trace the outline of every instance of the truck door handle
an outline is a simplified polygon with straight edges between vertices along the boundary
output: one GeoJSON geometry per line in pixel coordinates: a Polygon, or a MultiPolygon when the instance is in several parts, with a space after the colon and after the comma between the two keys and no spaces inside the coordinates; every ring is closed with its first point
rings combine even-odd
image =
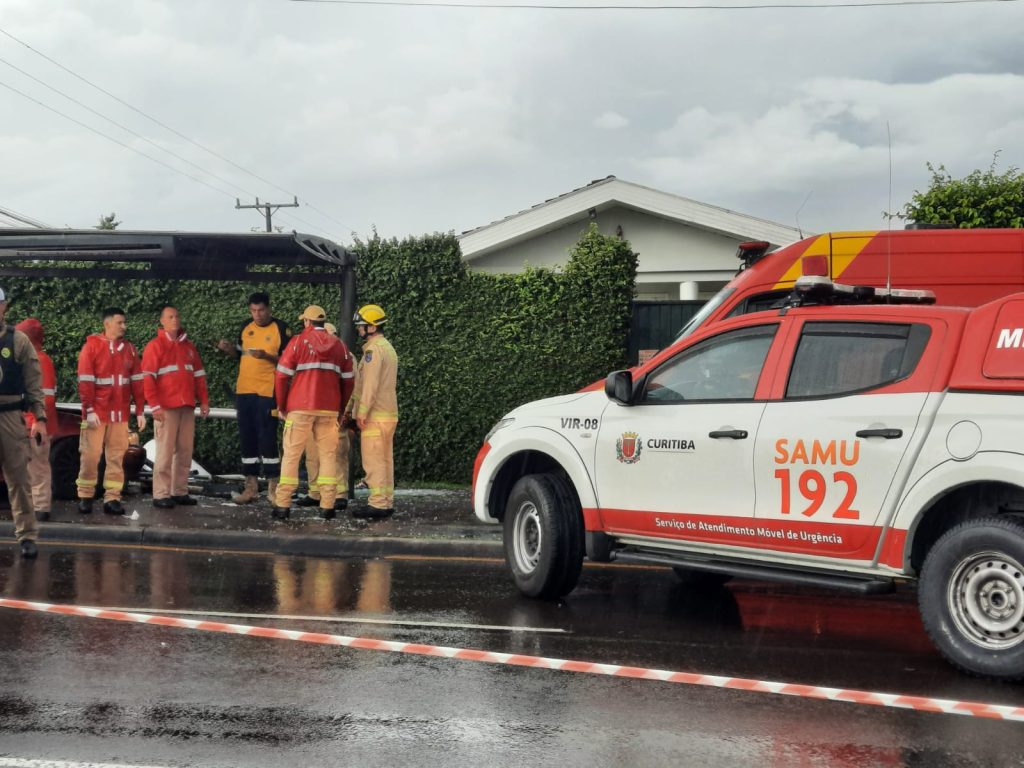
{"type": "Polygon", "coordinates": [[[746,439],[748,436],[748,432],[744,430],[720,430],[716,431],[709,432],[709,437],[717,439],[720,438],[727,438],[737,440],[746,439]]]}
{"type": "Polygon", "coordinates": [[[902,429],[892,428],[881,428],[877,429],[866,429],[857,431],[855,436],[863,438],[880,437],[886,439],[897,439],[902,437],[903,433],[902,429]]]}

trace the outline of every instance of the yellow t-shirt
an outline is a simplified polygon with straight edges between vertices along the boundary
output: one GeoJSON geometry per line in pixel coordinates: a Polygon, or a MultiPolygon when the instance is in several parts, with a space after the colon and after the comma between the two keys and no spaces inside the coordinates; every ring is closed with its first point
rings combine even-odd
{"type": "Polygon", "coordinates": [[[276,363],[250,356],[249,350],[259,349],[276,357],[280,356],[290,338],[286,326],[279,320],[274,318],[265,326],[261,326],[251,320],[242,326],[236,346],[241,356],[236,390],[236,394],[254,394],[265,397],[274,397],[274,388],[276,363]]]}

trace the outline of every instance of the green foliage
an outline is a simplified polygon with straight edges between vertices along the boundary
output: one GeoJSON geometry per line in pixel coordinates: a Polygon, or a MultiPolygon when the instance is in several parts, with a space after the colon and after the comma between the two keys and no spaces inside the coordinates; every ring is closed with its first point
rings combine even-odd
{"type": "Polygon", "coordinates": [[[960,228],[1024,228],[1024,173],[1012,167],[1001,173],[995,171],[997,154],[987,171],[975,170],[962,179],[954,179],[942,165],[935,167],[929,162],[927,166],[932,176],[930,187],[924,192],[916,191],[903,210],[903,217],[917,222],[934,224],[947,223],[960,228]]]}
{"type": "Polygon", "coordinates": [[[358,244],[360,301],[381,304],[389,314],[387,334],[399,355],[399,402],[401,414],[396,441],[396,474],[400,480],[424,479],[467,483],[474,457],[488,428],[503,414],[524,402],[577,390],[624,364],[637,258],[625,241],[603,236],[592,226],[576,245],[563,272],[533,268],[519,275],[487,275],[466,271],[456,238],[448,233],[399,240],[374,237],[358,244]]]}
{"type": "Polygon", "coordinates": [[[95,228],[99,230],[116,230],[117,228],[122,222],[116,219],[116,213],[113,212],[108,215],[101,215],[95,228]]]}
{"type": "MultiPolygon", "coordinates": [[[[637,258],[626,242],[601,235],[593,226],[576,245],[564,270],[531,269],[520,275],[486,275],[467,271],[454,235],[438,234],[400,240],[375,236],[356,244],[360,303],[381,303],[390,317],[385,330],[400,358],[399,395],[401,419],[396,440],[396,474],[400,481],[440,481],[466,484],[483,435],[508,409],[535,399],[574,391],[624,365],[637,258]]],[[[46,330],[46,346],[58,368],[58,401],[77,401],[76,359],[86,334],[101,331],[100,311],[107,306],[120,306],[128,313],[128,337],[141,350],[154,335],[160,310],[168,303],[176,306],[207,367],[212,406],[231,406],[238,362],[213,350],[220,337],[233,340],[247,314],[247,296],[262,289],[272,296],[274,314],[294,328],[298,314],[310,302],[323,306],[331,317],[338,317],[340,293],[336,287],[275,283],[269,269],[266,284],[13,278],[3,285],[14,299],[8,316],[12,322],[31,316],[41,319],[46,330]]],[[[196,458],[214,472],[237,471],[239,448],[234,422],[203,423],[197,430],[196,458]]]]}

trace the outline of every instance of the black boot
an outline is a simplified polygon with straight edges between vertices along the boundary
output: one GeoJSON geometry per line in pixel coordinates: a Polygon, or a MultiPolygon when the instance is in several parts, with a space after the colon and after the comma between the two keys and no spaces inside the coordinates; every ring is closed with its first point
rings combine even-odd
{"type": "Polygon", "coordinates": [[[284,520],[288,519],[290,516],[290,508],[286,507],[277,507],[276,505],[272,507],[272,515],[275,519],[284,520]]]}
{"type": "Polygon", "coordinates": [[[187,494],[179,496],[173,495],[170,498],[175,505],[188,506],[194,506],[198,503],[196,499],[187,494]]]}
{"type": "Polygon", "coordinates": [[[334,506],[334,510],[337,512],[342,512],[346,510],[348,506],[349,500],[346,498],[335,499],[334,506]]]}
{"type": "Polygon", "coordinates": [[[84,514],[91,514],[93,510],[93,503],[92,499],[88,499],[80,498],[78,502],[77,509],[79,513],[84,514]]]}
{"type": "Polygon", "coordinates": [[[334,508],[321,508],[320,511],[323,519],[328,520],[334,519],[336,516],[336,512],[334,508]]]}
{"type": "Polygon", "coordinates": [[[353,518],[368,519],[385,519],[393,515],[394,508],[382,509],[367,506],[352,510],[351,514],[353,518]]]}
{"type": "Polygon", "coordinates": [[[33,559],[37,557],[38,553],[38,549],[36,544],[34,541],[25,539],[20,542],[20,546],[21,556],[26,559],[33,559]]]}
{"type": "Polygon", "coordinates": [[[103,509],[104,513],[111,515],[123,516],[125,513],[125,509],[119,500],[112,500],[114,501],[104,502],[103,509]]]}
{"type": "Polygon", "coordinates": [[[174,501],[170,498],[155,498],[152,503],[155,508],[166,509],[170,509],[175,507],[174,501]]]}

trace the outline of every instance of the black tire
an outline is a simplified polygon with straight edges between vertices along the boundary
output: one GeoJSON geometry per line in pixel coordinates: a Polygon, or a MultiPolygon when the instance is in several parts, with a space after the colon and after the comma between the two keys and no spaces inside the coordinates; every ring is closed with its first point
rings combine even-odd
{"type": "Polygon", "coordinates": [[[696,570],[679,566],[671,568],[680,582],[687,587],[712,589],[720,587],[730,581],[734,577],[730,574],[726,574],[696,570]]]}
{"type": "Polygon", "coordinates": [[[53,497],[59,500],[69,500],[77,498],[77,488],[76,483],[79,472],[80,463],[78,438],[73,436],[63,438],[51,444],[50,451],[51,475],[51,486],[53,497]]]}
{"type": "Polygon", "coordinates": [[[932,641],[947,660],[957,667],[974,675],[1012,681],[1024,679],[1024,522],[1014,517],[1002,516],[967,521],[946,532],[928,553],[921,573],[918,598],[923,623],[932,641]]]}
{"type": "Polygon", "coordinates": [[[584,528],[581,510],[570,489],[561,478],[547,473],[521,477],[513,487],[505,510],[503,542],[506,562],[519,591],[526,596],[549,599],[562,597],[572,591],[580,576],[584,555],[584,528]]]}

